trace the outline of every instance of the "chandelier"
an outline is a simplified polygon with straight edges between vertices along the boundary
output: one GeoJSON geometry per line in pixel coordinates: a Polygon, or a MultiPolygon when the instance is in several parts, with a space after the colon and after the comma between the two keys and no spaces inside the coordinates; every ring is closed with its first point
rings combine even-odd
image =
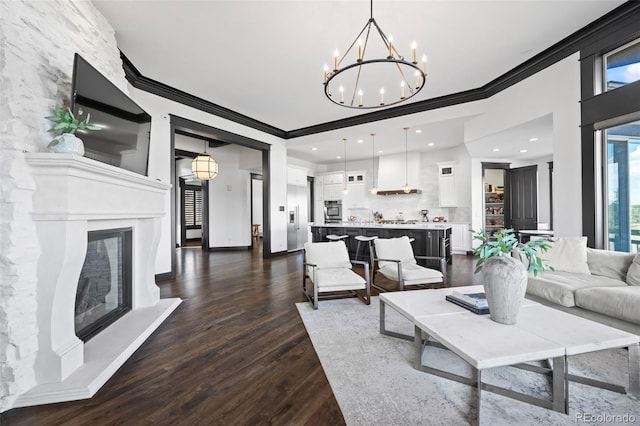
{"type": "Polygon", "coordinates": [[[391,35],[387,38],[373,17],[373,0],[370,4],[371,13],[368,21],[343,55],[336,49],[334,53],[333,71],[325,64],[324,71],[324,92],[328,99],[340,106],[358,109],[371,109],[384,107],[400,103],[413,97],[424,87],[426,79],[426,65],[427,59],[424,54],[419,67],[416,55],[417,46],[414,40],[411,46],[412,60],[408,61],[398,52],[391,35]],[[382,41],[375,43],[369,38],[376,39],[376,33],[382,41]]]}
{"type": "Polygon", "coordinates": [[[197,178],[203,180],[211,180],[215,178],[218,174],[218,165],[214,158],[209,155],[206,151],[207,142],[205,142],[205,147],[204,152],[200,154],[192,160],[192,171],[197,178]]]}

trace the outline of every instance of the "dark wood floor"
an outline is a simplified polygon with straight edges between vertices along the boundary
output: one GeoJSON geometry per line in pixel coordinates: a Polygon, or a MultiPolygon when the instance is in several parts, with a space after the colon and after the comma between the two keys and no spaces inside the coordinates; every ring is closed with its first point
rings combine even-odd
{"type": "MultiPolygon", "coordinates": [[[[233,425],[289,424],[340,425],[344,420],[294,303],[305,301],[301,291],[301,253],[295,253],[264,261],[258,245],[254,250],[204,253],[197,247],[179,249],[177,279],[160,283],[161,297],[181,297],[184,301],[177,309],[92,399],[11,410],[0,415],[0,425],[191,425],[210,424],[233,425]]],[[[472,272],[472,257],[454,256],[453,267],[449,267],[450,285],[457,286],[480,282],[472,272]]],[[[377,283],[386,285],[383,277],[377,283]]]]}

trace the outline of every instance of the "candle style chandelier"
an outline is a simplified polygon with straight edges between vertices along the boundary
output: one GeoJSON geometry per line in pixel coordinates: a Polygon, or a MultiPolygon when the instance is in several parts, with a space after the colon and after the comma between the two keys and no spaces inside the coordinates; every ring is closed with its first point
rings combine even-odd
{"type": "Polygon", "coordinates": [[[426,55],[422,55],[421,66],[418,65],[416,54],[417,45],[414,40],[411,46],[412,54],[412,61],[408,61],[398,51],[393,43],[392,36],[387,37],[380,28],[373,17],[373,0],[370,3],[371,14],[368,21],[341,58],[337,48],[334,53],[334,64],[332,72],[326,64],[324,70],[324,92],[328,99],[338,105],[350,108],[361,109],[371,109],[384,107],[400,103],[413,97],[424,87],[426,80],[426,55]],[[379,34],[382,43],[369,43],[369,36],[379,34]],[[357,57],[355,52],[354,46],[357,46],[357,57]]]}

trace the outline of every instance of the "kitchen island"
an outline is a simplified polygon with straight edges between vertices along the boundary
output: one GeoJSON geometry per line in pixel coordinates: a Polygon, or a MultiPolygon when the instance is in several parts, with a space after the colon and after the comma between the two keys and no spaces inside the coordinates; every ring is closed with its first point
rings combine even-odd
{"type": "MultiPolygon", "coordinates": [[[[385,224],[362,222],[349,222],[338,224],[311,224],[312,242],[327,242],[326,236],[332,234],[350,236],[345,240],[351,259],[355,257],[357,245],[355,237],[359,235],[368,236],[376,236],[380,238],[394,238],[404,236],[416,239],[412,244],[415,256],[423,256],[444,257],[447,263],[451,264],[451,247],[450,243],[452,226],[445,223],[422,222],[412,223],[401,223],[385,224]]],[[[426,266],[438,266],[437,261],[427,261],[426,266]]],[[[361,246],[361,255],[367,256],[367,248],[361,246]]],[[[418,263],[425,265],[424,261],[418,263]]]]}

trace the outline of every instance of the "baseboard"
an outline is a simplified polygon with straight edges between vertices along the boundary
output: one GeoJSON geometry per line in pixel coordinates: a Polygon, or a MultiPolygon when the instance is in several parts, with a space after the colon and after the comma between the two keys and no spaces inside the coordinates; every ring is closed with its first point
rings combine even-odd
{"type": "Polygon", "coordinates": [[[289,252],[285,250],[285,251],[276,252],[272,252],[269,256],[270,257],[274,257],[285,256],[289,254],[289,252]]]}
{"type": "Polygon", "coordinates": [[[244,251],[249,250],[253,247],[249,246],[234,246],[232,247],[210,247],[209,250],[210,252],[225,251],[244,251]]]}
{"type": "Polygon", "coordinates": [[[165,281],[175,279],[175,273],[173,272],[165,272],[167,273],[156,274],[155,277],[156,282],[163,281],[165,281]]]}

